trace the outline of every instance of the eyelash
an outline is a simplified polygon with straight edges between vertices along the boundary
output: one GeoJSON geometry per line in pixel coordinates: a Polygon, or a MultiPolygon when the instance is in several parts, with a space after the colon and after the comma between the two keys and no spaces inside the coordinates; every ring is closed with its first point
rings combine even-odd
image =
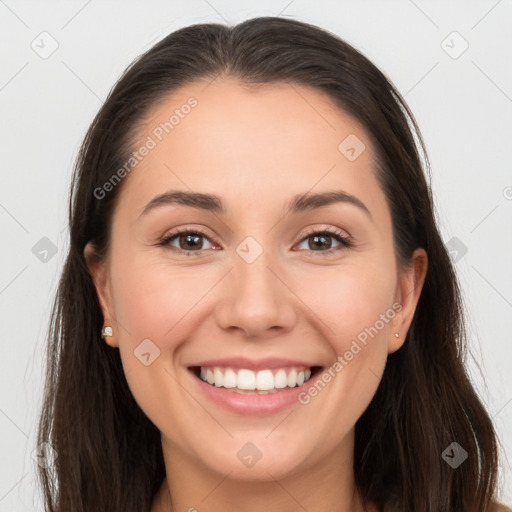
{"type": "MultiPolygon", "coordinates": [[[[326,235],[332,237],[342,245],[322,251],[310,251],[314,257],[330,255],[338,251],[351,248],[354,244],[351,239],[343,235],[341,231],[328,228],[329,229],[318,230],[312,229],[298,242],[301,243],[314,235],[326,235]]],[[[172,240],[181,235],[185,235],[192,234],[201,235],[211,241],[209,236],[200,229],[195,228],[193,229],[185,229],[181,231],[174,232],[161,239],[158,245],[166,247],[174,251],[178,251],[187,256],[196,256],[206,249],[201,249],[193,251],[184,250],[169,245],[172,240]]]]}
{"type": "Polygon", "coordinates": [[[314,235],[319,236],[325,235],[329,236],[333,238],[341,244],[337,247],[331,248],[327,250],[311,251],[311,256],[315,257],[318,256],[332,255],[332,254],[342,250],[350,248],[354,245],[352,241],[347,237],[343,235],[341,231],[333,228],[328,228],[321,230],[316,229],[312,228],[301,238],[300,243],[301,243],[314,235]]]}

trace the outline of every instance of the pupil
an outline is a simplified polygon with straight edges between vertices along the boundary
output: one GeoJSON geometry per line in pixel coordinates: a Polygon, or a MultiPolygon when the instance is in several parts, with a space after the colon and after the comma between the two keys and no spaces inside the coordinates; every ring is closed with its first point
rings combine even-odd
{"type": "Polygon", "coordinates": [[[330,237],[325,235],[316,235],[312,237],[314,240],[315,247],[320,248],[322,248],[322,244],[325,246],[323,248],[328,249],[330,248],[331,244],[329,243],[325,244],[327,243],[321,244],[323,243],[322,242],[318,243],[318,240],[321,239],[325,242],[325,240],[330,239],[330,237]]]}
{"type": "MultiPolygon", "coordinates": [[[[195,234],[187,234],[182,236],[182,242],[184,239],[186,245],[193,248],[200,248],[201,244],[200,241],[201,235],[195,234]]],[[[327,240],[330,240],[330,236],[322,235],[315,235],[312,237],[314,241],[313,243],[315,248],[320,248],[329,249],[331,245],[327,240]]],[[[311,249],[311,243],[310,246],[311,249]]]]}
{"type": "Polygon", "coordinates": [[[201,245],[200,240],[201,236],[196,234],[185,234],[187,235],[182,235],[182,240],[186,241],[185,242],[185,245],[188,245],[189,248],[200,248],[201,245]],[[189,244],[192,240],[192,244],[196,243],[196,246],[189,244]]]}

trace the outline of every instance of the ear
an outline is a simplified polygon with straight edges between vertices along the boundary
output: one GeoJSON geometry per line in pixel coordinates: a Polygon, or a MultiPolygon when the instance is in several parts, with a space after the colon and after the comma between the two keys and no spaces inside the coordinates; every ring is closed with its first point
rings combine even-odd
{"type": "MultiPolygon", "coordinates": [[[[112,324],[115,318],[115,313],[113,309],[113,304],[112,300],[110,282],[106,262],[98,256],[95,248],[93,244],[89,242],[85,247],[83,252],[86,263],[94,283],[102,312],[106,324],[114,327],[112,324]]],[[[106,343],[114,347],[118,346],[115,340],[115,336],[105,338],[106,343]]]]}
{"type": "Polygon", "coordinates": [[[401,308],[394,318],[391,327],[392,328],[390,340],[388,347],[388,353],[392,353],[399,349],[405,341],[406,335],[411,324],[424,283],[428,266],[428,257],[426,252],[423,248],[419,248],[414,251],[409,266],[399,272],[398,281],[395,297],[395,302],[401,303],[401,308]],[[399,335],[397,338],[395,332],[399,335]]]}

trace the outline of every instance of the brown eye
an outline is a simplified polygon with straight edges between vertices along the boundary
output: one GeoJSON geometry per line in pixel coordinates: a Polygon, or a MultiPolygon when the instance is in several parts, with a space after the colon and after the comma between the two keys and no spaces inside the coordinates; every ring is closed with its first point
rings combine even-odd
{"type": "Polygon", "coordinates": [[[332,236],[323,234],[318,235],[313,235],[308,237],[309,243],[309,249],[330,249],[332,245],[332,236]]]}
{"type": "Polygon", "coordinates": [[[300,244],[307,243],[307,247],[304,249],[312,252],[322,254],[324,255],[350,247],[352,245],[349,239],[343,236],[341,232],[335,231],[324,230],[322,231],[313,231],[300,241],[300,244]],[[333,238],[335,242],[333,247],[333,238]]]}
{"type": "Polygon", "coordinates": [[[186,252],[199,252],[206,249],[213,248],[213,246],[206,235],[197,231],[187,230],[174,233],[165,237],[160,243],[160,245],[169,247],[174,250],[186,252]],[[211,246],[212,247],[204,247],[204,240],[208,240],[211,246]]]}
{"type": "Polygon", "coordinates": [[[178,245],[186,250],[193,249],[202,249],[202,235],[198,234],[189,233],[185,234],[178,235],[178,245]]]}

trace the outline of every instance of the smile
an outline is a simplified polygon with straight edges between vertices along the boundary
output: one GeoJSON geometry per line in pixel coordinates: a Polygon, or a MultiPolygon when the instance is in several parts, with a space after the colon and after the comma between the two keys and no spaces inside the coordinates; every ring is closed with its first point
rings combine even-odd
{"type": "Polygon", "coordinates": [[[199,375],[202,380],[215,387],[228,389],[243,394],[265,394],[274,393],[284,390],[288,390],[302,385],[310,379],[312,374],[312,369],[308,367],[291,367],[275,369],[266,369],[255,371],[243,368],[240,369],[227,367],[200,367],[199,375]]]}
{"type": "Polygon", "coordinates": [[[299,361],[294,362],[282,359],[267,359],[256,362],[243,358],[231,358],[222,360],[203,362],[188,367],[189,374],[193,380],[191,384],[207,401],[226,410],[239,415],[272,415],[295,405],[299,405],[298,396],[312,385],[321,374],[323,366],[311,366],[299,361]]]}

